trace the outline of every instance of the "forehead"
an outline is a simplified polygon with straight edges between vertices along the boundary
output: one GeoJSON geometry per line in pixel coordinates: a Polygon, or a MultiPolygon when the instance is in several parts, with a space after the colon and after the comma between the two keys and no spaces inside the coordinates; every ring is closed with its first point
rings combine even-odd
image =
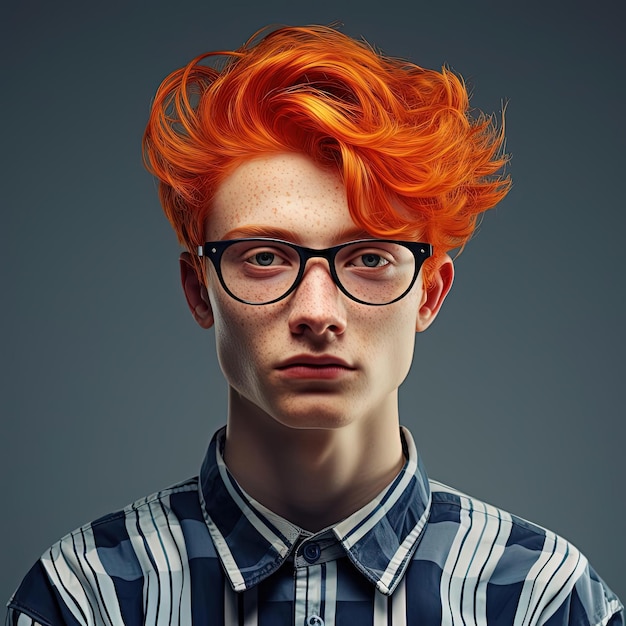
{"type": "Polygon", "coordinates": [[[248,160],[236,168],[219,186],[214,197],[206,231],[208,241],[246,236],[276,236],[282,231],[288,231],[292,238],[308,245],[328,245],[329,241],[342,240],[355,234],[364,233],[355,224],[349,214],[346,191],[338,172],[320,167],[306,156],[294,153],[282,153],[248,160]]]}

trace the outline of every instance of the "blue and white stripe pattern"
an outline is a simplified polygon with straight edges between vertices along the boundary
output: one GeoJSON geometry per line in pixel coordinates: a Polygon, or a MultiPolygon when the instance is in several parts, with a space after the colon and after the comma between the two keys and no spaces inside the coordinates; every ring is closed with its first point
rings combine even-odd
{"type": "Polygon", "coordinates": [[[6,626],[115,625],[294,626],[405,626],[536,625],[623,626],[623,607],[575,547],[553,533],[428,479],[408,431],[402,430],[407,461],[402,472],[375,500],[342,522],[315,535],[299,529],[248,497],[230,476],[222,460],[223,430],[213,439],[198,478],[178,484],[74,531],[55,544],[32,568],[9,603],[6,626]]]}

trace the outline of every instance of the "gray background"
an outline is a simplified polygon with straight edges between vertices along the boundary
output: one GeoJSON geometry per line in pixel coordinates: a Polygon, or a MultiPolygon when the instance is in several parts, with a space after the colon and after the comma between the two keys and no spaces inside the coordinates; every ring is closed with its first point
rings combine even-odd
{"type": "Polygon", "coordinates": [[[415,365],[401,395],[403,421],[412,428],[432,476],[554,530],[577,544],[617,593],[626,598],[624,513],[624,289],[625,175],[623,2],[382,2],[264,2],[30,2],[26,0],[3,8],[1,135],[2,372],[0,597],[7,598],[33,561],[51,543],[76,526],[197,472],[209,436],[225,419],[225,386],[214,359],[212,334],[196,327],[184,304],[177,273],[178,246],[158,204],[155,186],[141,164],[140,141],[151,99],[161,79],[201,51],[236,47],[258,28],[269,23],[343,22],[346,34],[365,37],[388,53],[438,69],[444,62],[463,75],[473,90],[473,104],[491,113],[509,101],[506,122],[515,188],[499,208],[487,215],[477,236],[458,260],[456,285],[433,329],[418,337],[415,365]]]}

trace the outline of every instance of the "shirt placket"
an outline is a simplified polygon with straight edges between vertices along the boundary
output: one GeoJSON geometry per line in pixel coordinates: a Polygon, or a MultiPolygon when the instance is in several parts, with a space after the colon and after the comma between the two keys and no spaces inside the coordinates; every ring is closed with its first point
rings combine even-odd
{"type": "Polygon", "coordinates": [[[322,565],[308,565],[310,566],[296,568],[295,577],[295,588],[294,621],[294,626],[324,626],[324,621],[321,615],[321,601],[323,593],[322,569],[322,565]]]}
{"type": "Polygon", "coordinates": [[[315,541],[306,541],[297,550],[295,562],[295,573],[294,626],[326,626],[323,613],[324,609],[324,604],[323,600],[326,596],[325,584],[326,580],[324,573],[325,567],[322,563],[322,550],[320,544],[315,541]]]}

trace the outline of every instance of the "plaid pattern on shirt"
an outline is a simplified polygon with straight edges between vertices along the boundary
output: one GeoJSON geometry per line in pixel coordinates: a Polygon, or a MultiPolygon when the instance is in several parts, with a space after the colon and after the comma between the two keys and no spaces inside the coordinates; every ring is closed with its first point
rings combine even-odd
{"type": "Polygon", "coordinates": [[[551,532],[428,479],[408,430],[402,429],[407,462],[398,476],[375,500],[335,526],[313,535],[282,519],[245,494],[229,474],[222,459],[224,429],[215,434],[198,477],[155,494],[81,528],[63,538],[41,557],[9,602],[6,626],[109,625],[297,626],[516,625],[623,625],[623,607],[575,547],[551,532]]]}

